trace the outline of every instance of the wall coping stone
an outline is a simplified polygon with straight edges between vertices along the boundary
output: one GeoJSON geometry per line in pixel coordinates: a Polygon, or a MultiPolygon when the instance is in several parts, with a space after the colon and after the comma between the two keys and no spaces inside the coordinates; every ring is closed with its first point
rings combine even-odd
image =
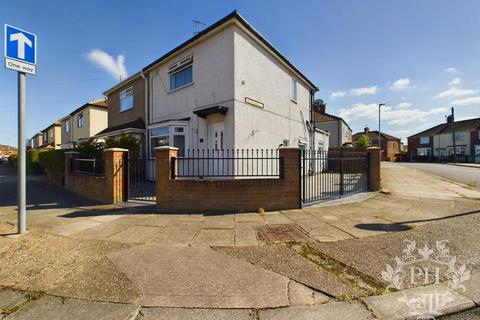
{"type": "Polygon", "coordinates": [[[128,149],[120,148],[108,148],[103,150],[104,152],[109,151],[127,152],[129,151],[128,149]]]}
{"type": "Polygon", "coordinates": [[[299,147],[295,146],[282,146],[277,149],[292,149],[299,150],[299,147]]]}
{"type": "Polygon", "coordinates": [[[80,154],[80,152],[74,151],[68,151],[63,154],[80,154]]]}
{"type": "Polygon", "coordinates": [[[160,147],[155,147],[154,150],[179,150],[179,148],[168,146],[158,146],[160,147]]]}
{"type": "Polygon", "coordinates": [[[376,147],[368,147],[367,150],[379,150],[382,148],[376,147]]]}

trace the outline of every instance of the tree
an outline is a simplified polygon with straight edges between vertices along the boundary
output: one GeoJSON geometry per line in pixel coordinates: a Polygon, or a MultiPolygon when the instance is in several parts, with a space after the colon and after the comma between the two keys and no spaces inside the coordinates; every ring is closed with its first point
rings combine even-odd
{"type": "Polygon", "coordinates": [[[371,146],[371,142],[367,135],[363,134],[356,140],[355,145],[358,147],[366,147],[371,146]]]}
{"type": "Polygon", "coordinates": [[[122,148],[127,149],[129,150],[131,154],[135,155],[139,152],[140,148],[140,144],[137,138],[131,135],[123,134],[118,137],[112,137],[106,138],[105,143],[105,147],[108,148],[122,148]]]}

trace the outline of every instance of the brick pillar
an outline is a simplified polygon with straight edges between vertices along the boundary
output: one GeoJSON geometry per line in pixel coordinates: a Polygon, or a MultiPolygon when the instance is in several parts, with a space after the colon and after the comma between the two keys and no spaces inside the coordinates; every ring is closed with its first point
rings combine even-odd
{"type": "Polygon", "coordinates": [[[161,147],[157,147],[154,149],[156,160],[156,195],[157,207],[161,209],[167,209],[169,204],[168,198],[166,196],[168,193],[168,183],[171,178],[171,174],[173,162],[171,160],[172,157],[177,158],[178,152],[178,148],[166,146],[161,147]]]}
{"type": "Polygon", "coordinates": [[[379,191],[380,189],[380,178],[381,180],[380,171],[380,165],[381,149],[377,147],[368,147],[367,150],[369,157],[369,170],[368,174],[369,190],[372,191],[379,191]]]}
{"type": "Polygon", "coordinates": [[[78,157],[80,153],[75,151],[69,151],[64,153],[65,164],[64,169],[64,178],[65,188],[68,189],[71,183],[75,183],[74,181],[72,182],[70,181],[71,169],[72,171],[71,165],[72,159],[73,159],[78,157]]]}
{"type": "Polygon", "coordinates": [[[106,202],[115,204],[124,201],[124,187],[125,183],[124,178],[124,171],[125,165],[124,161],[127,161],[128,150],[120,148],[109,148],[104,150],[105,190],[105,198],[106,202]]]}
{"type": "MultiPolygon", "coordinates": [[[[288,192],[294,197],[298,200],[296,208],[302,208],[301,197],[301,166],[300,151],[298,147],[280,147],[279,150],[279,156],[282,162],[283,167],[281,168],[282,172],[281,179],[284,179],[287,184],[289,188],[288,192]]],[[[287,209],[294,209],[292,208],[284,208],[287,209]]]]}

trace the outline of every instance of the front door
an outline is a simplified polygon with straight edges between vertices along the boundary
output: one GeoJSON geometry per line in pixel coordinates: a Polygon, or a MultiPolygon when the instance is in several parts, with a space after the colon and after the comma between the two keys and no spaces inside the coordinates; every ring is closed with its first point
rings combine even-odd
{"type": "Polygon", "coordinates": [[[224,136],[224,122],[218,122],[216,123],[212,123],[208,125],[208,148],[209,158],[207,166],[208,170],[208,175],[215,176],[223,175],[224,164],[221,158],[223,158],[224,144],[225,137],[224,136]]]}
{"type": "Polygon", "coordinates": [[[224,148],[224,123],[212,123],[208,125],[208,149],[217,151],[219,150],[223,150],[224,148]]]}

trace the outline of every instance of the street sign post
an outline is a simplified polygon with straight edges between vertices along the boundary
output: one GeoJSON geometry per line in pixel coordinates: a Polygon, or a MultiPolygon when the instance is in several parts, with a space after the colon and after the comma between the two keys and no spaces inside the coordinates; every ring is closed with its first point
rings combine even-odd
{"type": "Polygon", "coordinates": [[[4,39],[5,57],[5,68],[18,72],[18,147],[17,170],[17,185],[18,227],[18,233],[22,234],[26,232],[26,159],[25,128],[26,80],[25,76],[27,74],[36,75],[36,54],[37,44],[36,35],[9,25],[5,25],[4,39]]]}

